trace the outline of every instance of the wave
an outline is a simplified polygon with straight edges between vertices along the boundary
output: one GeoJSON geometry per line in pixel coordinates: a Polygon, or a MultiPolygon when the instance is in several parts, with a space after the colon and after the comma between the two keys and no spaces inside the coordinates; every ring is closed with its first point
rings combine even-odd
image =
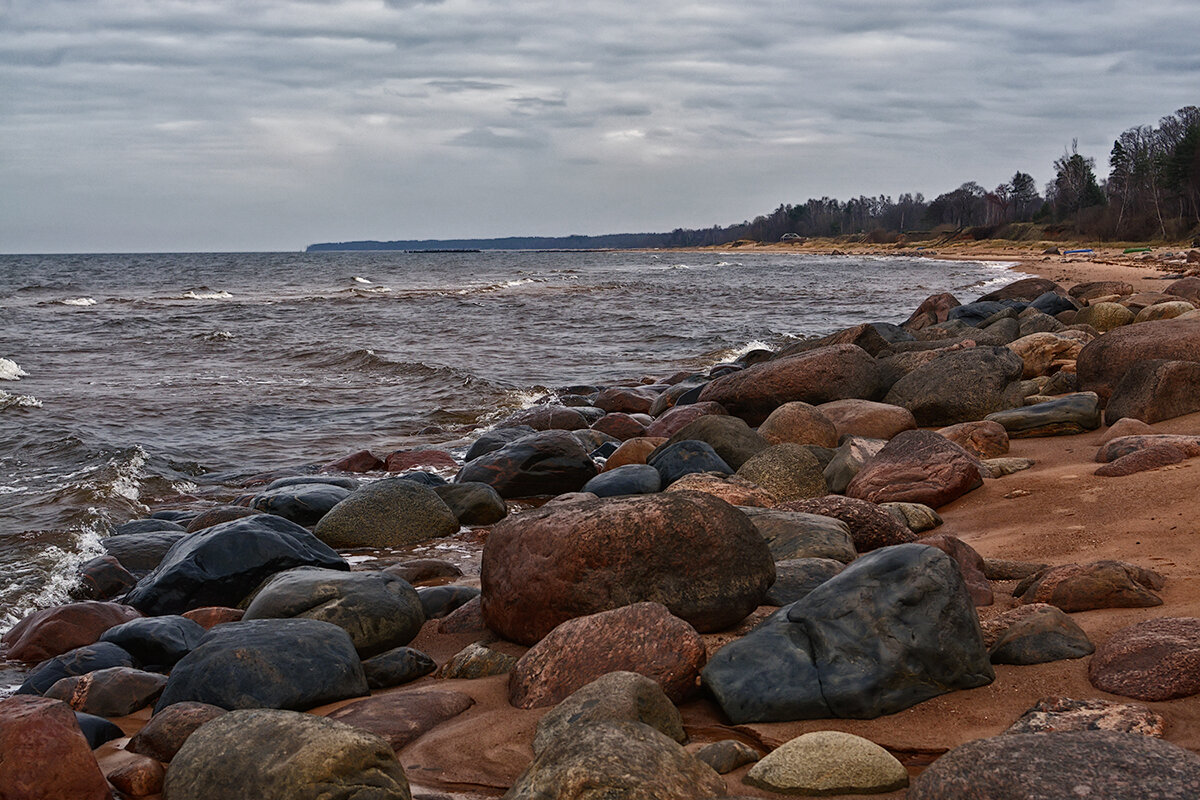
{"type": "Polygon", "coordinates": [[[57,302],[62,305],[84,307],[96,305],[97,301],[90,297],[79,297],[81,298],[65,299],[57,302]]]}
{"type": "Polygon", "coordinates": [[[218,300],[229,299],[233,297],[232,293],[222,290],[208,290],[206,287],[198,290],[189,290],[181,294],[177,299],[196,300],[218,300]]]}
{"type": "Polygon", "coordinates": [[[13,394],[0,390],[0,412],[12,408],[24,409],[33,408],[42,408],[42,402],[35,397],[28,395],[13,394]]]}
{"type": "Polygon", "coordinates": [[[19,364],[12,360],[5,358],[0,358],[0,380],[17,381],[23,377],[27,377],[28,373],[23,370],[19,364]]]}
{"type": "Polygon", "coordinates": [[[734,361],[751,352],[757,350],[774,350],[768,343],[756,339],[745,343],[739,346],[717,351],[713,354],[714,363],[725,363],[734,361]]]}
{"type": "Polygon", "coordinates": [[[354,282],[362,284],[372,284],[372,281],[363,277],[358,276],[354,276],[353,279],[354,282]]]}
{"type": "Polygon", "coordinates": [[[201,333],[193,334],[191,338],[212,342],[232,341],[235,337],[231,332],[222,330],[205,333],[201,333]]]}

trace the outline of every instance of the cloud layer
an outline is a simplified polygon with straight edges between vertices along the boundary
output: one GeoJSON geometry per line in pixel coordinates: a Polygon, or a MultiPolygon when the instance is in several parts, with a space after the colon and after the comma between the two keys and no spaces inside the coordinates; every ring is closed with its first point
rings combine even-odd
{"type": "Polygon", "coordinates": [[[296,249],[317,240],[603,233],[726,224],[811,196],[946,191],[969,179],[991,187],[1020,169],[1046,182],[1052,161],[1073,138],[1103,166],[1113,139],[1123,130],[1197,102],[1194,11],[1180,2],[1067,1],[1051,4],[1012,0],[987,6],[942,0],[866,0],[838,5],[792,0],[637,3],[609,0],[580,4],[481,0],[0,0],[0,251],[296,249]]]}

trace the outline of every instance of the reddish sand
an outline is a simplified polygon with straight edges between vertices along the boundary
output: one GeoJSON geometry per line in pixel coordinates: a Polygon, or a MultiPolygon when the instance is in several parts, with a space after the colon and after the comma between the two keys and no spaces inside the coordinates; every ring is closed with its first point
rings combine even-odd
{"type": "MultiPolygon", "coordinates": [[[[1157,617],[1200,616],[1200,556],[1196,488],[1200,483],[1200,458],[1119,479],[1094,476],[1094,455],[1105,429],[1082,435],[1012,441],[1010,456],[1034,459],[1034,468],[991,481],[940,511],[946,523],[935,532],[956,535],[988,557],[1057,564],[1115,558],[1154,569],[1165,575],[1164,605],[1155,608],[1098,610],[1071,614],[1098,646],[1123,626],[1157,617]]],[[[939,697],[897,714],[874,720],[827,720],[734,726],[725,721],[715,703],[700,697],[681,706],[692,747],[726,738],[738,738],[765,751],[805,732],[838,729],[863,736],[893,751],[916,774],[939,754],[970,740],[999,734],[1039,699],[1052,695],[1127,700],[1092,688],[1086,677],[1088,658],[1031,666],[998,666],[992,685],[939,697]]],[[[471,681],[439,681],[429,676],[392,692],[437,685],[468,693],[478,701],[468,711],[433,730],[397,754],[414,785],[423,791],[461,798],[500,796],[532,759],[531,743],[536,723],[545,710],[516,710],[506,702],[506,675],[471,681]]],[[[1140,266],[1054,260],[1025,262],[1017,269],[1073,283],[1084,280],[1118,279],[1131,281],[1137,289],[1156,289],[1152,271],[1140,266]]],[[[1166,739],[1200,753],[1200,696],[1170,701],[1145,704],[1167,717],[1166,739]]],[[[478,635],[438,635],[432,621],[412,644],[442,663],[478,635]]],[[[1200,413],[1155,424],[1155,432],[1200,434],[1200,413]]],[[[996,604],[979,610],[984,618],[1013,606],[1012,582],[995,582],[996,604]]],[[[747,766],[726,776],[730,794],[779,797],[742,784],[747,766]]],[[[103,749],[102,762],[107,772],[121,756],[120,741],[103,749]]],[[[149,717],[146,710],[118,722],[131,734],[149,717]]],[[[709,636],[710,652],[733,637],[728,633],[709,636]]],[[[513,653],[524,652],[519,646],[500,643],[495,646],[513,653]]],[[[904,790],[870,797],[903,798],[904,790]]],[[[1012,256],[972,253],[1002,259],[1012,256]]]]}

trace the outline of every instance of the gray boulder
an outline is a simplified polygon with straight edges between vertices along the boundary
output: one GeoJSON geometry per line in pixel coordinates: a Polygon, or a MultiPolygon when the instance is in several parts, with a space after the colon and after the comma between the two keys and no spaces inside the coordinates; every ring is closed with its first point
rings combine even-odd
{"type": "Polygon", "coordinates": [[[846,564],[857,557],[849,526],[839,519],[814,513],[738,506],[740,511],[746,514],[767,543],[775,562],[791,559],[816,558],[837,560],[846,564]]]}
{"type": "Polygon", "coordinates": [[[1101,423],[1101,414],[1098,395],[1093,392],[1079,392],[1032,405],[996,412],[989,415],[984,419],[998,423],[1005,427],[1009,439],[1078,434],[1097,429],[1101,423]]]}
{"type": "Polygon", "coordinates": [[[342,549],[361,547],[383,548],[405,546],[455,533],[460,527],[454,514],[431,487],[401,478],[389,478],[367,485],[348,496],[329,511],[313,529],[317,538],[333,547],[342,549]]]}
{"type": "Polygon", "coordinates": [[[918,424],[925,427],[942,426],[982,419],[990,413],[1020,406],[1022,399],[1019,384],[1024,367],[1022,359],[1006,347],[975,347],[948,353],[914,370],[898,380],[885,398],[885,402],[907,408],[912,412],[918,424]]]}

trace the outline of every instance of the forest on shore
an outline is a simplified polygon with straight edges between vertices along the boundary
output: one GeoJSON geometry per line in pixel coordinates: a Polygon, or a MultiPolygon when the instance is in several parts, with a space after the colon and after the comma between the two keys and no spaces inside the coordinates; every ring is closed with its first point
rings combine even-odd
{"type": "Polygon", "coordinates": [[[1107,178],[1098,178],[1095,157],[1079,153],[1074,141],[1052,165],[1054,177],[1040,189],[1031,174],[1017,170],[1010,180],[990,190],[971,180],[928,201],[920,191],[893,196],[860,196],[844,200],[828,197],[781,205],[772,212],[736,224],[699,229],[678,228],[668,233],[629,233],[594,236],[514,237],[494,239],[367,241],[312,244],[308,252],[352,250],[672,248],[714,246],[741,240],[769,242],[787,239],[857,235],[877,244],[952,236],[973,239],[1127,241],[1179,241],[1200,235],[1200,106],[1187,106],[1151,125],[1133,126],[1117,136],[1109,153],[1107,178]]]}

